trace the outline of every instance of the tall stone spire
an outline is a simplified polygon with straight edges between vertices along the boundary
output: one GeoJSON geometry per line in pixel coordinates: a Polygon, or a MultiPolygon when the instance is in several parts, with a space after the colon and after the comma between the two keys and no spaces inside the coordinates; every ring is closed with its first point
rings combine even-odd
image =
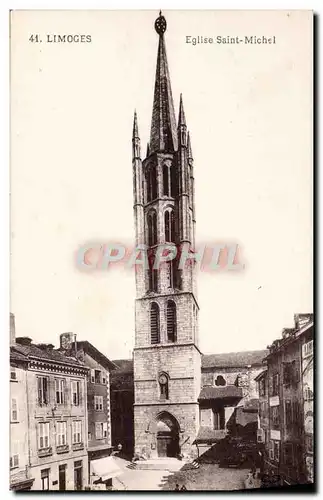
{"type": "Polygon", "coordinates": [[[172,152],[176,151],[178,146],[177,141],[177,130],[171,86],[167,59],[164,35],[167,26],[165,18],[161,13],[155,22],[155,29],[159,36],[159,41],[157,61],[155,81],[153,108],[150,139],[150,153],[157,152],[172,152]]]}

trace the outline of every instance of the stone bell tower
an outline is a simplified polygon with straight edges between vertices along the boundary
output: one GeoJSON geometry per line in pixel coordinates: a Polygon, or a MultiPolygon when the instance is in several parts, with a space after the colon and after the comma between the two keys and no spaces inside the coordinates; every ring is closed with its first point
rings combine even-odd
{"type": "Polygon", "coordinates": [[[176,122],[165,44],[166,19],[160,14],[155,23],[155,29],[159,37],[150,140],[147,147],[146,158],[142,160],[137,117],[135,112],[132,140],[134,192],[134,212],[136,232],[136,245],[147,247],[147,265],[136,265],[136,285],[134,375],[135,399],[134,407],[135,451],[150,458],[191,454],[191,446],[199,428],[199,407],[197,399],[200,391],[201,367],[201,354],[198,347],[198,308],[195,286],[195,268],[193,260],[187,260],[185,266],[180,266],[181,256],[189,254],[195,243],[195,218],[193,158],[189,134],[187,128],[182,96],[180,98],[178,121],[176,122]],[[167,254],[173,260],[159,259],[167,254]],[[158,265],[159,260],[166,261],[158,265]]]}

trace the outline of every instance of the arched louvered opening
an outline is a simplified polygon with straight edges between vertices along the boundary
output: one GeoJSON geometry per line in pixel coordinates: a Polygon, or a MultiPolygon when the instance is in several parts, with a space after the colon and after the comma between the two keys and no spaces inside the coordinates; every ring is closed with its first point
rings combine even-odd
{"type": "Polygon", "coordinates": [[[169,342],[176,342],[177,335],[177,331],[176,310],[176,304],[172,301],[168,301],[167,306],[166,315],[167,315],[166,319],[167,323],[167,338],[169,342]]]}
{"type": "Polygon", "coordinates": [[[151,340],[151,344],[157,344],[160,342],[159,323],[159,307],[157,303],[153,302],[151,305],[150,312],[150,322],[151,340]]]}
{"type": "Polygon", "coordinates": [[[163,192],[164,196],[169,196],[169,167],[168,165],[164,165],[163,168],[163,192]]]}
{"type": "Polygon", "coordinates": [[[148,235],[148,245],[151,246],[157,244],[157,215],[155,211],[150,211],[152,212],[149,212],[147,217],[148,235]]]}

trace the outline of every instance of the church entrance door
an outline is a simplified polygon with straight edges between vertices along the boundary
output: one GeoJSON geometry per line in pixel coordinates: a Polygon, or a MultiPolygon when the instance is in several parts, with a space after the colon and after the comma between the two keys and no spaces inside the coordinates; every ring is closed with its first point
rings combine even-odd
{"type": "Polygon", "coordinates": [[[171,418],[171,416],[165,416],[157,422],[157,449],[158,457],[176,457],[179,453],[179,436],[178,425],[175,419],[171,418]]]}

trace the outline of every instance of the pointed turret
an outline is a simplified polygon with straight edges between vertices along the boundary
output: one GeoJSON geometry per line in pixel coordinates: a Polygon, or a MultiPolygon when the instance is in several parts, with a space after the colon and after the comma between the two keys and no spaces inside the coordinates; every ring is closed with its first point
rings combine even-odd
{"type": "Polygon", "coordinates": [[[136,109],[134,112],[133,131],[132,137],[133,149],[133,158],[140,158],[140,140],[138,127],[138,123],[136,109]]]}
{"type": "Polygon", "coordinates": [[[180,95],[179,118],[178,119],[178,127],[182,126],[186,126],[186,121],[184,109],[183,103],[182,92],[180,95]]]}
{"type": "Polygon", "coordinates": [[[180,94],[179,119],[178,117],[178,142],[180,146],[186,146],[186,128],[187,130],[184,108],[183,103],[182,94],[180,94]]]}
{"type": "Polygon", "coordinates": [[[188,130],[187,137],[187,156],[188,160],[193,160],[193,157],[191,145],[190,134],[188,130]]]}
{"type": "Polygon", "coordinates": [[[155,23],[155,29],[159,36],[159,41],[157,61],[155,81],[153,108],[150,139],[150,153],[157,152],[173,152],[177,150],[177,142],[176,123],[173,100],[167,59],[164,35],[167,26],[165,18],[160,14],[155,23]]]}

